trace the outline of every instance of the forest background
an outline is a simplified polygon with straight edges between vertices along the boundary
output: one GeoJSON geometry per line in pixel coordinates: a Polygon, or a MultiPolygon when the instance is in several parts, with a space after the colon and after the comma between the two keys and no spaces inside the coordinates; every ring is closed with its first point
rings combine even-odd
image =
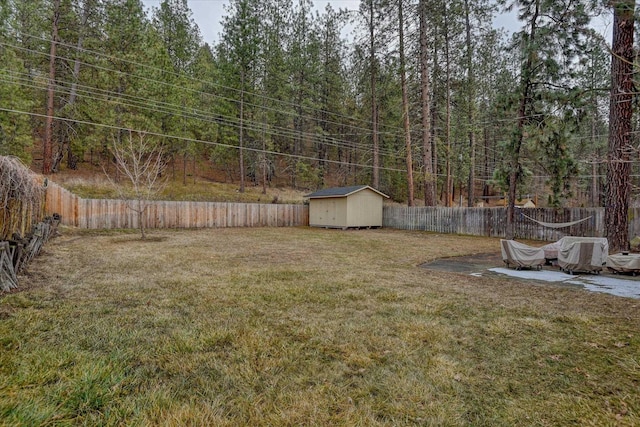
{"type": "MultiPolygon", "coordinates": [[[[236,183],[242,193],[247,185],[291,187],[306,191],[328,186],[370,184],[403,204],[476,206],[498,200],[516,180],[518,198],[534,197],[540,206],[602,206],[607,189],[606,176],[611,53],[608,42],[592,25],[614,12],[598,1],[362,0],[357,11],[327,8],[319,12],[309,0],[230,0],[216,43],[204,43],[186,0],[163,0],[147,11],[142,0],[0,0],[0,155],[14,155],[46,175],[88,166],[115,171],[110,146],[123,144],[131,132],[142,134],[163,150],[173,177],[187,182],[187,174],[236,183]],[[494,26],[495,15],[507,11],[518,17],[520,30],[510,34],[494,26]]],[[[637,162],[631,162],[631,179],[637,183],[637,162]]],[[[639,119],[634,117],[633,140],[639,119]]]]}

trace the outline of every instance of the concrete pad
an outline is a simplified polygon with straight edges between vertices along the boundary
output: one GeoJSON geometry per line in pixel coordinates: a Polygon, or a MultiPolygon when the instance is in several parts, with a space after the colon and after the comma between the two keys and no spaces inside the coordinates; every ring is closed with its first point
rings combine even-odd
{"type": "Polygon", "coordinates": [[[494,266],[503,264],[500,254],[478,254],[473,256],[445,258],[422,264],[421,267],[429,269],[453,272],[479,277],[489,274],[497,274],[524,280],[533,280],[570,286],[580,286],[589,291],[605,293],[622,297],[640,299],[640,278],[630,276],[616,275],[604,271],[599,275],[592,274],[570,275],[563,272],[552,266],[546,266],[541,270],[519,270],[494,266]]]}
{"type": "Polygon", "coordinates": [[[576,277],[562,272],[546,270],[519,270],[504,268],[489,268],[488,271],[489,271],[514,277],[525,279],[539,280],[547,282],[561,282],[573,279],[576,277]]]}
{"type": "Polygon", "coordinates": [[[640,282],[633,280],[627,280],[619,278],[607,276],[580,276],[580,281],[570,281],[567,283],[580,284],[590,291],[606,293],[618,296],[640,299],[640,282]]]}
{"type": "Polygon", "coordinates": [[[588,291],[606,293],[618,296],[640,299],[640,282],[632,279],[624,279],[610,275],[569,275],[559,271],[551,271],[547,270],[537,271],[521,271],[502,268],[491,268],[489,271],[523,279],[537,280],[546,282],[563,283],[581,286],[588,291]]]}

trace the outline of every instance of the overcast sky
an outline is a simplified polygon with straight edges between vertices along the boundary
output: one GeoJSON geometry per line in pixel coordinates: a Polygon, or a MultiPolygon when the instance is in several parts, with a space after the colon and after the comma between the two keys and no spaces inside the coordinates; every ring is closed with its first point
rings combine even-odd
{"type": "MultiPolygon", "coordinates": [[[[204,42],[213,44],[218,41],[221,30],[220,22],[225,14],[225,10],[224,6],[228,5],[228,0],[188,0],[189,7],[193,13],[193,17],[199,28],[204,42]]],[[[315,7],[321,12],[330,3],[334,9],[341,9],[358,10],[360,0],[314,0],[315,7]]],[[[148,11],[153,7],[158,7],[162,0],[142,0],[148,11]]]]}
{"type": "MultiPolygon", "coordinates": [[[[211,45],[217,43],[221,29],[220,23],[225,13],[224,5],[228,5],[228,0],[188,0],[189,7],[193,13],[193,17],[200,30],[203,40],[211,45]]],[[[319,11],[323,11],[327,4],[331,4],[334,9],[340,9],[357,10],[359,6],[360,0],[314,0],[314,4],[319,11]]],[[[517,20],[516,15],[512,13],[498,16],[495,21],[496,27],[503,27],[510,31],[515,31],[520,29],[520,24],[517,20]]],[[[600,19],[594,26],[597,30],[605,36],[606,40],[610,40],[611,22],[613,18],[609,15],[600,19]]],[[[158,7],[161,0],[142,0],[147,10],[150,11],[152,7],[158,7]]]]}

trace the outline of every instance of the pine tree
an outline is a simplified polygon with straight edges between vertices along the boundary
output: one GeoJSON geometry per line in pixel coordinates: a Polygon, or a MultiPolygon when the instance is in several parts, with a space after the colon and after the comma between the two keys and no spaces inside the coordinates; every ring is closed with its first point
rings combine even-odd
{"type": "Polygon", "coordinates": [[[2,108],[0,112],[0,155],[18,157],[26,163],[31,162],[31,147],[32,141],[29,117],[22,113],[31,111],[34,105],[29,92],[20,82],[24,72],[24,65],[14,50],[3,43],[11,44],[10,35],[10,29],[7,24],[10,13],[9,6],[6,1],[0,1],[0,44],[0,62],[2,66],[0,70],[0,98],[2,102],[2,108]]]}
{"type": "Polygon", "coordinates": [[[260,43],[258,5],[257,0],[235,0],[230,3],[228,11],[229,15],[225,17],[221,42],[218,48],[218,56],[224,68],[223,82],[225,86],[231,88],[229,95],[237,100],[238,158],[240,177],[240,192],[244,192],[246,172],[245,161],[245,117],[251,114],[247,107],[252,103],[250,99],[253,93],[251,89],[255,87],[256,72],[256,59],[258,55],[260,43]]]}
{"type": "Polygon", "coordinates": [[[329,143],[334,140],[341,140],[341,129],[345,124],[345,117],[349,114],[345,107],[349,104],[348,99],[350,92],[345,71],[345,54],[346,48],[340,34],[344,21],[345,15],[335,11],[328,5],[317,24],[317,32],[320,38],[319,73],[316,91],[318,95],[316,119],[317,123],[316,149],[319,165],[319,173],[318,186],[324,186],[326,176],[330,170],[328,161],[333,153],[335,156],[334,144],[329,143]]]}
{"type": "Polygon", "coordinates": [[[60,88],[59,99],[59,107],[56,115],[65,119],[60,121],[57,127],[55,150],[52,168],[52,172],[58,172],[62,161],[66,155],[68,169],[76,169],[80,154],[84,151],[86,138],[89,131],[85,125],[78,124],[75,120],[83,117],[82,113],[85,103],[84,94],[90,95],[87,88],[92,82],[83,81],[83,75],[87,71],[87,64],[91,62],[93,56],[84,49],[88,46],[95,47],[99,38],[99,30],[103,9],[101,0],[62,0],[61,7],[60,44],[56,72],[58,77],[56,85],[60,88]]]}
{"type": "Polygon", "coordinates": [[[292,103],[294,107],[293,126],[293,156],[288,166],[291,183],[294,188],[312,188],[317,186],[318,178],[318,171],[309,163],[300,159],[309,144],[310,135],[313,134],[313,124],[310,119],[318,106],[314,94],[314,88],[316,88],[320,69],[320,40],[311,11],[314,4],[309,0],[299,0],[293,11],[292,31],[288,45],[288,53],[289,57],[288,72],[290,79],[289,89],[292,103]]]}
{"type": "Polygon", "coordinates": [[[202,42],[199,29],[193,18],[186,0],[162,0],[159,7],[153,10],[153,23],[161,38],[173,65],[174,69],[177,73],[186,73],[190,68],[194,62],[202,42]]]}
{"type": "Polygon", "coordinates": [[[434,206],[437,204],[436,199],[436,192],[437,182],[433,165],[433,148],[431,126],[431,78],[429,70],[430,49],[429,44],[428,17],[429,8],[427,0],[420,0],[418,8],[419,20],[420,83],[421,103],[422,150],[423,168],[424,202],[425,206],[434,206]]]}
{"type": "Polygon", "coordinates": [[[407,202],[409,207],[414,206],[414,190],[412,148],[409,111],[409,104],[406,71],[404,31],[405,24],[403,14],[404,9],[403,0],[398,0],[399,44],[399,70],[401,82],[402,98],[402,113],[405,143],[407,176],[408,195],[407,202]]]}
{"type": "Polygon", "coordinates": [[[609,143],[607,181],[607,194],[605,214],[606,235],[609,241],[610,249],[616,251],[629,249],[628,226],[628,211],[631,187],[629,179],[630,171],[629,155],[632,141],[630,136],[633,112],[632,102],[634,89],[633,74],[634,47],[633,43],[635,16],[635,1],[620,0],[611,2],[614,13],[611,70],[611,88],[609,122],[609,143]]]}
{"type": "MultiPolygon", "coordinates": [[[[163,132],[191,139],[194,135],[193,129],[196,124],[187,112],[197,107],[197,99],[195,95],[199,88],[192,78],[192,74],[198,51],[202,42],[199,29],[194,21],[186,0],[163,0],[158,8],[153,9],[153,16],[152,21],[172,66],[163,76],[163,81],[171,85],[159,94],[164,102],[172,104],[180,113],[167,114],[163,116],[163,132]]],[[[196,144],[188,142],[183,142],[175,145],[170,151],[171,155],[181,154],[183,162],[182,171],[182,182],[186,186],[187,164],[190,157],[195,159],[197,152],[196,144]]]]}
{"type": "Polygon", "coordinates": [[[45,127],[43,141],[43,160],[42,173],[46,175],[53,172],[53,149],[55,102],[56,69],[57,47],[59,40],[58,36],[60,21],[60,0],[53,0],[51,14],[51,35],[49,55],[49,69],[47,85],[47,93],[45,127]]]}
{"type": "MultiPolygon", "coordinates": [[[[514,236],[515,203],[518,185],[526,173],[521,159],[525,134],[530,126],[537,128],[547,125],[545,118],[551,117],[548,112],[567,105],[574,99],[571,86],[572,67],[573,61],[579,52],[583,36],[589,23],[589,10],[593,5],[588,1],[564,0],[560,1],[540,0],[517,0],[508,3],[509,8],[517,7],[519,19],[525,22],[525,28],[519,33],[520,49],[522,56],[519,80],[516,93],[517,119],[510,142],[505,148],[508,154],[507,165],[508,205],[507,209],[506,236],[511,240],[514,236]],[[555,108],[550,107],[555,103],[555,108]]],[[[562,144],[559,139],[552,144],[562,144]]]]}

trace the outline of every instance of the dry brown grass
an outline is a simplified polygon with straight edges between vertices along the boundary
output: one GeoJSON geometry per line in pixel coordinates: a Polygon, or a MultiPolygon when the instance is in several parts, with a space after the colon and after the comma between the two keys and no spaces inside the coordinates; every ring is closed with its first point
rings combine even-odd
{"type": "MultiPolygon", "coordinates": [[[[244,193],[239,193],[239,184],[216,182],[201,178],[194,179],[190,178],[185,184],[179,179],[169,179],[166,185],[158,195],[158,198],[163,200],[190,201],[232,202],[243,203],[288,203],[297,204],[303,202],[303,197],[309,191],[301,191],[283,187],[269,187],[266,194],[262,194],[262,186],[247,185],[244,193]]],[[[118,198],[120,195],[117,188],[108,180],[104,174],[95,174],[87,176],[68,174],[59,174],[54,177],[54,181],[80,197],[89,199],[118,198]]],[[[122,178],[118,184],[126,189],[129,184],[122,178]]]]}
{"type": "Polygon", "coordinates": [[[479,277],[424,270],[417,265],[438,257],[497,251],[498,240],[389,230],[345,231],[302,228],[158,231],[142,242],[135,233],[69,231],[51,243],[22,280],[25,291],[0,297],[0,420],[1,424],[200,425],[634,425],[640,424],[640,326],[638,301],[561,287],[493,277],[479,277]]]}

